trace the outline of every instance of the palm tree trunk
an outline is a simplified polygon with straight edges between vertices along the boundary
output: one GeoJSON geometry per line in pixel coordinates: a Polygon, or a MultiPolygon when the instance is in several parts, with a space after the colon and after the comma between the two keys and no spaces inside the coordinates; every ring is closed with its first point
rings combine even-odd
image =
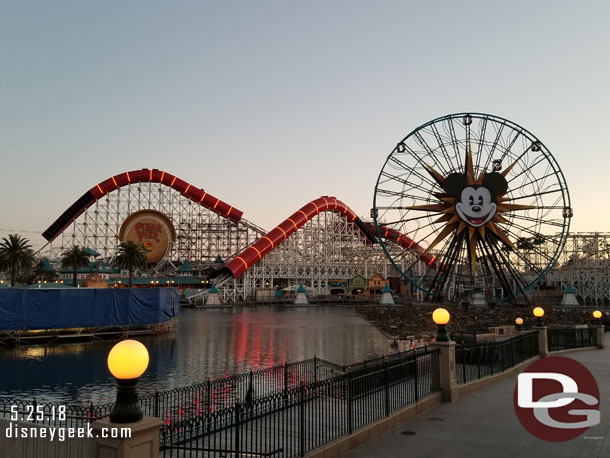
{"type": "Polygon", "coordinates": [[[73,273],[73,286],[76,287],[77,287],[77,268],[78,267],[74,266],[73,273]]]}
{"type": "Polygon", "coordinates": [[[133,272],[133,267],[130,266],[129,269],[129,287],[132,288],[133,272]]]}
{"type": "Polygon", "coordinates": [[[14,266],[11,266],[10,272],[11,274],[11,287],[14,287],[15,285],[16,270],[14,266]]]}

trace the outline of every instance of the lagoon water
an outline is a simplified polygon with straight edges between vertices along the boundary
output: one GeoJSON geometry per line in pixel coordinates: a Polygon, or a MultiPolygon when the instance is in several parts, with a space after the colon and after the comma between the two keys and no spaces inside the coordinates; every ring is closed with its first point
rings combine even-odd
{"type": "MultiPolygon", "coordinates": [[[[254,370],[317,356],[336,363],[345,364],[391,352],[389,340],[371,325],[348,308],[307,306],[303,307],[274,307],[207,309],[181,309],[176,332],[170,335],[137,337],[149,348],[150,366],[138,385],[142,392],[175,388],[249,370],[254,370]]],[[[92,343],[85,343],[39,346],[24,346],[12,349],[0,348],[0,395],[14,397],[26,400],[36,397],[38,401],[50,401],[71,404],[114,402],[115,383],[106,366],[106,358],[110,348],[117,342],[99,341],[92,343]]]]}

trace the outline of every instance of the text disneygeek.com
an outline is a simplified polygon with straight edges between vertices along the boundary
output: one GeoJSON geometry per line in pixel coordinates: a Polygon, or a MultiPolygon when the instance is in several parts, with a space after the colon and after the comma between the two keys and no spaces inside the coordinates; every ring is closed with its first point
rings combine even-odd
{"type": "Polygon", "coordinates": [[[131,428],[122,428],[116,427],[102,428],[94,432],[89,423],[81,427],[71,427],[35,426],[25,426],[22,424],[9,423],[9,426],[4,429],[5,438],[16,439],[28,439],[39,438],[62,442],[67,439],[80,438],[131,438],[131,428]]]}

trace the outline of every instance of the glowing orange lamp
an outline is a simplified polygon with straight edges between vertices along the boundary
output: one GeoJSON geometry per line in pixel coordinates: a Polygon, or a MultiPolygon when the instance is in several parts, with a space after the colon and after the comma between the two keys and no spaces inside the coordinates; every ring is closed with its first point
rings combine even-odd
{"type": "Polygon", "coordinates": [[[149,354],[145,346],[141,343],[135,340],[128,339],[118,343],[113,347],[109,353],[107,363],[111,374],[116,378],[117,384],[117,395],[115,405],[110,414],[110,421],[116,423],[129,423],[138,421],[143,418],[143,413],[138,401],[138,395],[136,390],[136,386],[140,376],[146,371],[149,361],[149,354]]]}
{"type": "Polygon", "coordinates": [[[517,331],[521,331],[522,329],[523,321],[524,323],[523,318],[519,317],[518,316],[515,320],[516,326],[517,331]]]}
{"type": "Polygon", "coordinates": [[[542,319],[542,318],[544,315],[544,309],[541,307],[535,307],[533,311],[533,315],[537,318],[537,326],[544,326],[542,319]]]}
{"type": "Polygon", "coordinates": [[[432,317],[437,327],[437,331],[436,342],[447,342],[450,340],[447,335],[446,326],[450,319],[450,314],[446,309],[442,308],[438,308],[434,310],[432,317]]]}

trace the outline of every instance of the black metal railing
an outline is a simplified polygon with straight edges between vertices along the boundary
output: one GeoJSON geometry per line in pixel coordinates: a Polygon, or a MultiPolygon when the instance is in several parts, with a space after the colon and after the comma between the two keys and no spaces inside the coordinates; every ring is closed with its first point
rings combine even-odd
{"type": "MultiPolygon", "coordinates": [[[[140,392],[139,401],[145,415],[161,418],[168,423],[178,422],[228,407],[233,406],[238,399],[249,400],[297,387],[302,382],[308,384],[344,373],[346,367],[315,357],[310,359],[215,379],[209,379],[204,382],[174,389],[150,392],[140,392]]],[[[35,422],[58,423],[57,416],[53,414],[53,409],[57,409],[57,405],[49,402],[40,402],[35,399],[25,400],[12,398],[0,397],[0,417],[9,418],[17,415],[19,419],[29,420],[35,422]],[[30,414],[33,405],[42,413],[37,416],[30,414]]],[[[68,426],[78,426],[108,416],[114,404],[89,404],[85,406],[67,405],[64,412],[68,426]]]]}
{"type": "Polygon", "coordinates": [[[405,352],[391,358],[367,361],[366,368],[363,363],[347,368],[344,374],[308,383],[301,383],[296,387],[251,400],[239,400],[232,406],[179,422],[162,426],[160,438],[161,453],[164,458],[189,456],[214,457],[278,456],[285,457],[303,456],[310,451],[391,414],[391,413],[439,390],[438,361],[439,353],[437,349],[405,352]]]}
{"type": "Polygon", "coordinates": [[[235,375],[214,380],[210,379],[204,382],[177,389],[144,394],[140,396],[140,402],[146,415],[162,418],[165,422],[172,423],[214,412],[220,409],[233,406],[237,400],[252,400],[272,394],[285,391],[296,387],[302,382],[307,384],[327,379],[343,372],[343,366],[315,357],[310,359],[235,375]]]}
{"type": "Polygon", "coordinates": [[[532,358],[539,354],[538,341],[538,331],[533,331],[500,341],[457,345],[455,350],[456,364],[456,383],[464,383],[502,372],[522,362],[532,358]]]}
{"type": "Polygon", "coordinates": [[[580,348],[593,347],[597,347],[597,329],[588,327],[586,328],[574,328],[552,329],[548,329],[548,346],[549,352],[580,348]]]}

